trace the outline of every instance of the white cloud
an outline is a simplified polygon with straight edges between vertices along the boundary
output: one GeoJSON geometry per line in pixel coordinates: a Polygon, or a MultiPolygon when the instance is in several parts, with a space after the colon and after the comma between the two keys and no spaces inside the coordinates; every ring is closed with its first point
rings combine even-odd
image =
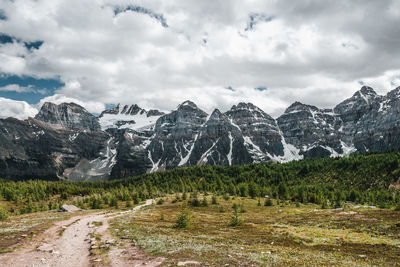
{"type": "Polygon", "coordinates": [[[20,119],[26,119],[29,117],[34,117],[37,113],[39,111],[27,103],[23,101],[17,101],[0,97],[0,104],[1,108],[0,113],[0,118],[5,118],[12,117],[20,119]]]}
{"type": "Polygon", "coordinates": [[[0,87],[0,91],[11,92],[23,93],[34,92],[42,94],[45,94],[47,90],[43,89],[38,89],[31,85],[26,86],[22,86],[17,84],[10,84],[5,86],[0,87]]]}
{"type": "Polygon", "coordinates": [[[146,108],[160,108],[166,110],[173,108],[181,101],[191,99],[209,111],[216,106],[224,110],[241,101],[253,102],[275,117],[295,100],[323,107],[332,107],[359,89],[359,80],[378,86],[377,91],[383,93],[389,91],[399,78],[389,74],[400,72],[400,28],[396,26],[400,23],[396,1],[350,1],[346,0],[330,1],[277,1],[173,0],[169,1],[121,0],[93,0],[89,1],[71,0],[16,0],[2,2],[1,7],[5,12],[8,19],[0,24],[0,31],[27,41],[44,40],[43,45],[37,50],[29,51],[18,42],[0,45],[0,72],[44,78],[58,77],[67,85],[57,91],[56,95],[41,101],[78,101],[90,111],[98,113],[105,103],[137,103],[146,108]],[[113,6],[122,7],[129,4],[143,7],[164,17],[169,27],[164,27],[153,15],[130,11],[114,15],[113,6]],[[260,14],[261,19],[246,31],[250,21],[250,14],[260,14]],[[260,92],[253,89],[260,86],[267,87],[266,91],[260,92]],[[228,86],[235,88],[235,93],[223,88],[228,86]]]}

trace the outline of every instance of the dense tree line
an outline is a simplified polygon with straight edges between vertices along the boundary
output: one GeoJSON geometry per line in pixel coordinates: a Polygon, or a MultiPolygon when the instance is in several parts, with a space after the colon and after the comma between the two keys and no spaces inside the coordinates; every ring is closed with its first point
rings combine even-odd
{"type": "MultiPolygon", "coordinates": [[[[30,212],[56,208],[65,201],[73,199],[77,204],[87,208],[100,208],[104,206],[118,206],[118,201],[124,201],[130,205],[145,199],[160,196],[166,193],[185,192],[213,192],[217,194],[257,198],[264,197],[303,203],[313,203],[328,207],[338,207],[347,201],[363,204],[376,205],[387,208],[400,204],[400,194],[396,190],[396,184],[399,185],[400,169],[399,163],[400,153],[396,152],[388,153],[373,153],[340,158],[309,159],[281,164],[277,163],[265,163],[236,166],[202,166],[186,167],[137,176],[126,179],[101,182],[76,182],[31,180],[27,181],[14,181],[0,180],[0,199],[7,201],[20,212],[30,212]]],[[[11,212],[15,212],[14,208],[9,208],[11,212]]]]}

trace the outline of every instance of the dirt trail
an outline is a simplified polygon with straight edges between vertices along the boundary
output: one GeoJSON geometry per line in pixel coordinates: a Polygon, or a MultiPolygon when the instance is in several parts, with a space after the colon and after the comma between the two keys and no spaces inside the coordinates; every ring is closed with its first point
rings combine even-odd
{"type": "MultiPolygon", "coordinates": [[[[111,237],[107,232],[109,219],[124,215],[131,212],[134,212],[145,206],[151,205],[154,200],[147,200],[145,204],[136,207],[131,210],[122,212],[97,214],[90,214],[82,216],[74,217],[68,220],[57,223],[46,231],[38,238],[23,249],[10,253],[0,255],[0,266],[11,266],[15,267],[26,266],[61,266],[65,267],[72,266],[81,266],[83,267],[92,265],[90,255],[90,233],[101,234],[104,238],[111,239],[111,237]],[[100,222],[103,224],[98,227],[94,226],[91,222],[100,222]],[[58,234],[63,231],[62,236],[58,234]]],[[[121,249],[111,246],[110,253],[111,266],[131,266],[130,259],[138,256],[129,254],[133,252],[128,249],[119,250],[121,249]],[[114,265],[113,260],[119,265],[114,265]]],[[[147,257],[137,264],[147,264],[147,266],[157,266],[158,261],[150,265],[147,257]]]]}

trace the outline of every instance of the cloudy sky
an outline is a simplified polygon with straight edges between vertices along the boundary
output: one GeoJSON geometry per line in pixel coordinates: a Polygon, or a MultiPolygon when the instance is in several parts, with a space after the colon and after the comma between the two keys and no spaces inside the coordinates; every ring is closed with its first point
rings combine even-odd
{"type": "Polygon", "coordinates": [[[44,101],[60,102],[73,101],[86,107],[90,112],[99,113],[108,105],[119,103],[136,103],[145,108],[157,108],[165,111],[173,109],[186,99],[191,99],[207,112],[217,107],[224,111],[241,101],[252,102],[273,116],[278,116],[295,100],[321,107],[328,108],[349,97],[364,84],[372,86],[381,95],[400,85],[400,1],[378,0],[286,0],[140,0],[1,0],[0,8],[0,117],[15,116],[22,118],[33,115],[44,101]]]}

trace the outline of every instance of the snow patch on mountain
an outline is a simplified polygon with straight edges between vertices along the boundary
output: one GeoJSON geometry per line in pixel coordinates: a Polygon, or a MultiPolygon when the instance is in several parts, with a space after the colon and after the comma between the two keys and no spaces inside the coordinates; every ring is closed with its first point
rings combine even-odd
{"type": "Polygon", "coordinates": [[[102,130],[113,128],[122,129],[129,129],[137,131],[151,129],[153,128],[157,120],[161,116],[152,116],[148,117],[144,112],[143,114],[132,115],[128,114],[104,114],[99,120],[102,130]]]}

